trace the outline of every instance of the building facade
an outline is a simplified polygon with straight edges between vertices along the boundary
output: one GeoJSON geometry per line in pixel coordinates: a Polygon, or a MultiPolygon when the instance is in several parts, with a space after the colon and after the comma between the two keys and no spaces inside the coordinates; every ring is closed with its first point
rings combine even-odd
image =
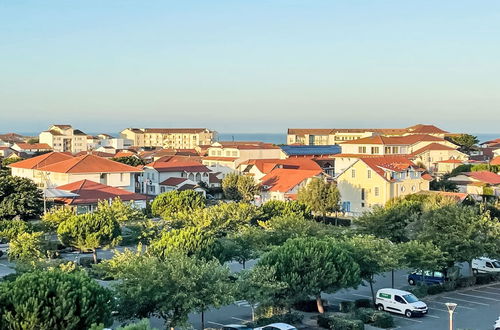
{"type": "Polygon", "coordinates": [[[54,151],[61,152],[65,152],[76,153],[87,150],[87,136],[88,135],[77,129],[73,129],[71,125],[53,125],[46,131],[44,131],[39,134],[39,142],[49,145],[54,151]]]}
{"type": "Polygon", "coordinates": [[[127,128],[120,133],[120,137],[124,139],[132,140],[135,147],[158,147],[172,149],[193,149],[200,145],[212,144],[214,142],[216,133],[215,132],[205,128],[127,128]]]}

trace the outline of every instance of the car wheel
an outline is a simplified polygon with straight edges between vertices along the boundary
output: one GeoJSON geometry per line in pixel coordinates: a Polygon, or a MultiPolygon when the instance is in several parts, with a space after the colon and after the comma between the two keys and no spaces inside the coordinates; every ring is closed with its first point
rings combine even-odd
{"type": "Polygon", "coordinates": [[[408,281],[409,285],[413,285],[412,286],[416,284],[414,279],[409,279],[408,281]]]}
{"type": "Polygon", "coordinates": [[[405,316],[408,318],[411,318],[412,316],[412,312],[410,310],[406,310],[405,312],[405,316]]]}
{"type": "Polygon", "coordinates": [[[381,304],[380,303],[377,307],[378,310],[380,311],[384,311],[384,306],[381,304]]]}

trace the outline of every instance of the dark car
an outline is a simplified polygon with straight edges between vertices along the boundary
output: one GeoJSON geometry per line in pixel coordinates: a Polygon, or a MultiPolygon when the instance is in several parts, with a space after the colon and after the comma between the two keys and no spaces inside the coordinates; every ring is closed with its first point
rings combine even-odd
{"type": "Polygon", "coordinates": [[[445,276],[442,272],[436,271],[423,271],[424,275],[422,277],[422,271],[416,271],[408,275],[408,283],[411,285],[415,285],[418,283],[423,283],[428,285],[437,284],[443,284],[446,280],[445,276]]]}

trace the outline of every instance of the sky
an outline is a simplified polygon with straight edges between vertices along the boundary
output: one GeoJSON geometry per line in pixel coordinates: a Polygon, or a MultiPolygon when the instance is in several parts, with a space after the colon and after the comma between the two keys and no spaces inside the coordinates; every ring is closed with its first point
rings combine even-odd
{"type": "Polygon", "coordinates": [[[351,127],[405,127],[419,123],[433,124],[452,132],[500,133],[500,1],[463,0],[347,0],[341,1],[301,0],[218,0],[214,1],[96,0],[0,0],[0,132],[38,132],[53,124],[70,124],[85,131],[115,132],[127,127],[207,127],[222,132],[252,132],[284,133],[288,127],[346,128],[351,127]]]}

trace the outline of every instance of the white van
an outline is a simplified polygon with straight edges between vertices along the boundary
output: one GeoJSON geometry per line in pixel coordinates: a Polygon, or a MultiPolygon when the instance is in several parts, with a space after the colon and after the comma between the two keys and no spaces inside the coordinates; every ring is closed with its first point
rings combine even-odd
{"type": "Polygon", "coordinates": [[[406,291],[388,288],[384,289],[377,290],[376,301],[376,305],[378,310],[392,312],[402,314],[409,318],[415,315],[422,315],[427,314],[428,310],[428,306],[411,293],[406,291]]]}
{"type": "Polygon", "coordinates": [[[484,258],[473,259],[472,262],[472,270],[474,274],[483,273],[500,273],[500,262],[496,260],[483,257],[484,258]]]}

